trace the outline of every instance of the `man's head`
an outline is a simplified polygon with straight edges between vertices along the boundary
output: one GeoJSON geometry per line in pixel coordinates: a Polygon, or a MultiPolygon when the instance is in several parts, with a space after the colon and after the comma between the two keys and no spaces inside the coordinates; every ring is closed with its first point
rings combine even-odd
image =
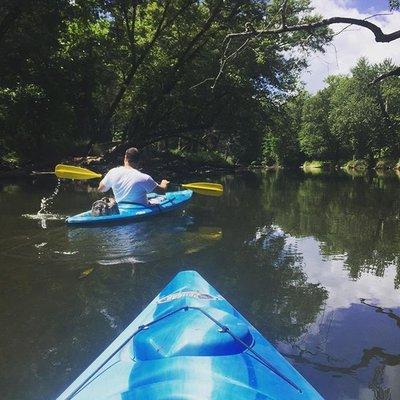
{"type": "Polygon", "coordinates": [[[124,161],[125,162],[132,166],[137,164],[139,160],[139,152],[137,148],[133,147],[126,149],[124,161]]]}

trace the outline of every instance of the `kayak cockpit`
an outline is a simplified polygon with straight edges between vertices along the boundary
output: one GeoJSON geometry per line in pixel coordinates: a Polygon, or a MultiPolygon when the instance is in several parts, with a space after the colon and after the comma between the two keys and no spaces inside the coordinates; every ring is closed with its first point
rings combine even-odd
{"type": "Polygon", "coordinates": [[[135,359],[143,361],[180,356],[211,356],[230,355],[240,353],[253,344],[253,338],[247,325],[233,315],[217,309],[205,309],[205,313],[196,308],[184,308],[177,312],[172,312],[166,317],[161,319],[155,324],[137,334],[133,343],[133,352],[135,359]],[[231,334],[227,334],[226,329],[229,329],[231,334]]]}

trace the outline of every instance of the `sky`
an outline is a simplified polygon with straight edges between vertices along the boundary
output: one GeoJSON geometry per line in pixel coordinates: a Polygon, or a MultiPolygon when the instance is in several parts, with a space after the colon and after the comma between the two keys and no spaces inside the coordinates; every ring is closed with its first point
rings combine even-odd
{"type": "MultiPolygon", "coordinates": [[[[324,80],[328,75],[337,74],[347,74],[360,57],[365,57],[372,63],[382,62],[386,58],[390,58],[396,63],[400,64],[400,40],[389,43],[376,43],[373,34],[369,30],[359,27],[351,27],[334,38],[332,45],[326,46],[326,53],[315,53],[310,56],[309,61],[310,66],[302,75],[302,79],[309,91],[314,93],[325,86],[324,80]]],[[[325,17],[342,16],[364,19],[377,13],[389,14],[387,0],[311,0],[316,12],[325,17]]],[[[370,20],[380,26],[386,34],[400,29],[400,11],[386,15],[376,16],[370,20]]],[[[346,25],[332,25],[331,28],[336,32],[340,31],[346,25]]]]}

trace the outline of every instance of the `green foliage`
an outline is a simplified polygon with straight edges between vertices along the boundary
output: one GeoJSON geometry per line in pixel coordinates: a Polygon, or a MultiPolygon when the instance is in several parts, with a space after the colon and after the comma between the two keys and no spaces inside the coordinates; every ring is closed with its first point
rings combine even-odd
{"type": "Polygon", "coordinates": [[[379,159],[381,160],[377,160],[375,167],[376,170],[389,170],[394,169],[396,165],[396,161],[387,159],[379,159]]]}
{"type": "Polygon", "coordinates": [[[346,169],[361,171],[365,171],[369,168],[369,164],[367,160],[359,159],[354,159],[347,162],[343,165],[343,168],[346,169]]]}
{"type": "MultiPolygon", "coordinates": [[[[225,53],[232,55],[221,73],[221,44],[228,32],[241,31],[249,20],[256,29],[272,23],[282,4],[280,0],[265,2],[254,0],[242,3],[214,0],[207,2],[190,2],[186,0],[163,2],[152,0],[146,2],[90,0],[84,1],[48,0],[28,1],[22,6],[17,2],[6,0],[0,6],[4,21],[0,36],[0,77],[0,153],[13,153],[21,162],[42,160],[53,161],[96,143],[125,140],[138,146],[155,145],[160,141],[168,142],[167,147],[176,148],[181,138],[204,143],[205,147],[240,162],[264,161],[268,164],[300,165],[307,159],[328,160],[365,159],[398,158],[400,150],[400,81],[392,77],[376,85],[369,84],[375,77],[394,68],[391,61],[371,66],[364,58],[360,60],[349,76],[329,77],[326,88],[312,96],[298,89],[297,81],[310,51],[321,50],[333,35],[328,28],[321,29],[309,38],[308,32],[294,32],[259,39],[235,54],[243,42],[233,39],[225,53]]],[[[316,21],[321,18],[313,13],[310,0],[292,0],[287,3],[287,24],[297,24],[316,21]]],[[[186,151],[197,152],[196,146],[189,146],[186,151]]],[[[398,8],[398,1],[391,1],[390,7],[398,8]]]]}
{"type": "Polygon", "coordinates": [[[398,151],[395,137],[398,133],[396,127],[391,123],[389,115],[386,110],[384,94],[380,86],[370,84],[374,77],[392,67],[387,61],[385,65],[369,65],[365,59],[361,59],[353,70],[351,78],[343,78],[338,84],[332,96],[332,110],[329,117],[333,135],[339,138],[342,147],[347,157],[364,158],[372,159],[384,155],[391,155],[382,153],[394,152],[398,151]]]}
{"type": "Polygon", "coordinates": [[[336,139],[331,133],[328,118],[331,107],[330,100],[331,89],[328,88],[319,92],[315,96],[311,97],[304,104],[300,130],[299,133],[300,148],[308,158],[314,158],[322,160],[337,160],[339,156],[337,152],[338,148],[338,144],[336,139]]]}
{"type": "Polygon", "coordinates": [[[18,157],[15,152],[8,152],[10,153],[5,153],[0,159],[0,165],[3,167],[1,168],[8,167],[17,167],[20,165],[20,161],[18,157]]]}
{"type": "MultiPolygon", "coordinates": [[[[293,159],[300,158],[302,154],[308,159],[315,159],[323,161],[333,161],[336,165],[340,160],[363,159],[372,166],[375,160],[385,158],[398,159],[400,152],[400,82],[398,78],[387,79],[378,84],[370,84],[378,76],[395,68],[391,60],[386,60],[382,63],[373,65],[369,64],[366,59],[360,59],[349,76],[332,76],[327,78],[327,87],[312,96],[306,97],[303,104],[296,104],[301,108],[302,116],[292,128],[292,140],[299,143],[297,154],[292,155],[293,159]]],[[[283,158],[286,154],[286,147],[275,146],[276,159],[283,158]]],[[[264,139],[270,144],[270,136],[268,131],[264,139]]],[[[281,134],[275,141],[283,140],[285,133],[281,134]]],[[[290,113],[286,111],[285,118],[289,120],[290,113]]],[[[280,127],[281,132],[286,128],[280,127]]]]}
{"type": "Polygon", "coordinates": [[[309,97],[306,92],[301,91],[295,96],[291,97],[275,111],[271,108],[271,121],[267,127],[263,142],[263,156],[264,160],[267,164],[288,165],[299,165],[304,158],[300,152],[300,144],[298,136],[298,128],[301,123],[301,111],[305,102],[309,97]]]}
{"type": "MultiPolygon", "coordinates": [[[[23,161],[52,160],[75,151],[76,144],[127,140],[140,146],[183,135],[208,142],[212,148],[246,163],[259,159],[266,125],[274,131],[275,140],[278,123],[271,123],[270,114],[278,112],[286,93],[291,91],[306,62],[306,53],[321,48],[332,37],[329,29],[321,29],[309,39],[307,32],[298,32],[256,41],[230,59],[219,78],[214,82],[220,68],[221,46],[227,33],[242,30],[246,22],[251,21],[256,28],[271,23],[280,5],[280,1],[223,2],[219,0],[196,2],[181,0],[163,2],[152,0],[144,2],[123,0],[107,1],[29,0],[23,3],[6,0],[0,3],[0,12],[4,17],[0,38],[0,152],[15,152],[23,161]],[[295,51],[299,46],[303,52],[295,51]]],[[[310,0],[296,0],[288,3],[288,23],[294,24],[317,19],[310,7],[310,0]]],[[[227,55],[241,47],[241,41],[232,41],[227,55]]],[[[290,155],[297,151],[294,139],[290,155]]]]}
{"type": "Polygon", "coordinates": [[[307,161],[303,164],[303,168],[306,169],[329,169],[333,168],[332,162],[312,160],[314,161],[307,161]]]}
{"type": "Polygon", "coordinates": [[[201,151],[191,152],[179,149],[174,149],[170,151],[172,154],[180,157],[185,158],[186,161],[191,162],[197,164],[202,164],[225,167],[226,166],[233,166],[234,164],[233,158],[229,156],[225,156],[215,151],[201,151]]]}

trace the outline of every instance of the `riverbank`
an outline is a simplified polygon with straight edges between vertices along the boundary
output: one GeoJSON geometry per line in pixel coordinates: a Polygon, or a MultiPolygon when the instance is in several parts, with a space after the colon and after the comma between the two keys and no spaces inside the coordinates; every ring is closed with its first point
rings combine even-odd
{"type": "MultiPolygon", "coordinates": [[[[244,166],[235,164],[233,160],[216,152],[190,152],[178,150],[165,150],[161,151],[153,150],[144,150],[142,156],[139,168],[151,172],[151,174],[157,177],[173,175],[178,176],[181,174],[199,175],[215,172],[233,171],[244,166]]],[[[58,161],[61,163],[85,167],[103,173],[116,166],[121,165],[123,158],[123,152],[118,151],[105,151],[101,153],[97,152],[87,156],[71,157],[58,161]]],[[[0,166],[0,178],[5,178],[24,177],[32,175],[39,175],[53,172],[55,165],[53,162],[47,163],[42,161],[35,163],[31,163],[23,165],[13,162],[1,161],[0,166]]]]}
{"type": "Polygon", "coordinates": [[[396,161],[392,159],[377,159],[372,162],[368,160],[364,159],[355,159],[346,162],[324,161],[315,160],[311,161],[307,161],[300,167],[306,170],[318,170],[329,171],[342,169],[351,171],[364,172],[371,170],[382,171],[389,171],[391,170],[396,171],[400,171],[400,160],[396,161]]]}

